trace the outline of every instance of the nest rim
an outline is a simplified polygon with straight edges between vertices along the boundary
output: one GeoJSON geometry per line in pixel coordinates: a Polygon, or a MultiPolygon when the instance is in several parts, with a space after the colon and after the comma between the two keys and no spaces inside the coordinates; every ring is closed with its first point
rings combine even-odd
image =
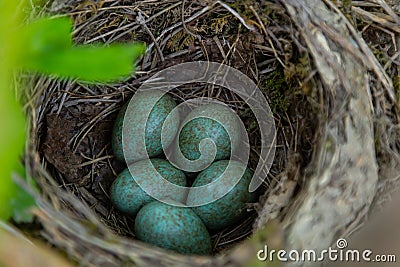
{"type": "MultiPolygon", "coordinates": [[[[123,258],[132,260],[140,265],[148,260],[151,262],[158,258],[164,258],[165,264],[172,264],[175,262],[191,262],[192,259],[203,264],[210,264],[210,262],[222,262],[226,261],[226,256],[232,252],[238,250],[238,242],[236,242],[234,247],[230,247],[224,252],[217,253],[216,256],[203,257],[195,256],[185,256],[168,251],[145,244],[139,241],[135,240],[133,245],[129,243],[133,241],[124,238],[120,241],[116,241],[116,237],[106,228],[112,229],[112,232],[115,231],[106,221],[104,218],[108,217],[111,222],[117,220],[113,215],[108,215],[99,220],[93,213],[90,208],[74,201],[71,196],[58,188],[58,184],[65,186],[69,182],[55,182],[54,175],[50,175],[47,169],[49,164],[43,159],[43,153],[39,151],[38,144],[43,142],[44,137],[39,134],[42,129],[47,125],[44,114],[47,114],[42,102],[41,105],[34,107],[33,111],[31,114],[32,121],[31,130],[32,134],[31,139],[31,145],[27,154],[29,158],[28,162],[31,167],[32,171],[35,175],[42,190],[46,191],[46,195],[38,196],[40,209],[36,211],[36,214],[42,223],[47,224],[46,230],[54,236],[52,241],[56,244],[63,244],[63,247],[68,247],[68,242],[63,242],[54,238],[59,230],[53,225],[51,225],[52,216],[53,216],[66,221],[64,232],[67,228],[78,230],[78,228],[82,235],[82,239],[86,242],[88,246],[94,247],[92,251],[108,251],[112,254],[117,254],[107,257],[101,260],[114,260],[117,262],[123,258]],[[83,215],[89,222],[90,227],[95,229],[90,231],[76,226],[71,218],[75,218],[77,222],[81,223],[81,219],[78,217],[83,215]],[[71,213],[63,208],[61,208],[66,202],[77,214],[71,213]],[[96,236],[103,237],[103,239],[97,237],[96,241],[90,241],[91,236],[96,236]],[[62,210],[67,214],[57,214],[62,210]],[[139,250],[142,252],[132,252],[132,250],[139,250]],[[98,225],[98,222],[100,222],[106,225],[98,225]],[[119,251],[122,256],[120,256],[115,251],[119,251]],[[114,244],[119,242],[120,246],[114,244]],[[94,234],[89,233],[93,230],[94,234]]],[[[101,116],[108,115],[113,112],[115,113],[118,108],[117,101],[111,98],[116,96],[121,99],[118,101],[123,101],[128,95],[133,93],[135,87],[143,81],[144,77],[149,77],[159,66],[154,67],[155,62],[168,58],[171,54],[173,57],[169,59],[173,63],[180,62],[180,58],[175,56],[183,52],[177,51],[173,52],[169,55],[163,55],[160,51],[160,47],[157,47],[157,43],[164,43],[159,40],[153,44],[155,44],[151,53],[144,58],[142,62],[146,62],[146,58],[147,56],[147,64],[142,63],[138,72],[140,74],[146,74],[136,80],[131,79],[128,83],[110,86],[116,88],[116,87],[123,88],[124,92],[116,89],[112,90],[109,88],[105,90],[104,99],[112,103],[101,116]],[[146,69],[151,68],[150,72],[146,69]]],[[[55,91],[45,92],[50,85],[64,93],[56,97],[62,104],[68,98],[64,97],[69,94],[74,97],[74,86],[82,86],[83,90],[92,90],[90,88],[73,81],[56,81],[42,77],[41,77],[36,80],[36,87],[40,88],[38,96],[42,96],[38,99],[38,103],[44,100],[48,102],[44,104],[44,106],[52,104],[51,97],[48,96],[58,93],[55,91]],[[47,99],[43,94],[47,95],[47,99]],[[61,88],[68,88],[67,90],[61,88]]],[[[271,178],[271,184],[276,186],[283,181],[278,179],[287,179],[288,174],[299,171],[299,166],[305,166],[311,161],[310,156],[314,153],[312,145],[309,153],[308,158],[300,153],[292,153],[295,155],[288,156],[289,152],[287,150],[279,160],[284,162],[284,167],[271,178]]],[[[78,26],[74,31],[77,42],[92,42],[93,38],[86,39],[88,35],[86,33],[80,36],[75,34],[80,30],[84,33],[86,31],[82,31],[84,23],[82,25],[78,26]]],[[[289,125],[289,127],[283,128],[285,127],[279,128],[279,131],[292,131],[292,136],[296,136],[298,133],[296,130],[298,126],[289,125]]],[[[293,191],[286,197],[291,199],[292,195],[290,194],[295,194],[295,190],[299,190],[299,184],[302,185],[301,181],[297,180],[291,189],[293,191]]],[[[148,26],[143,26],[142,32],[148,34],[148,40],[156,40],[158,39],[151,35],[148,26]]],[[[232,15],[231,11],[223,5],[219,7],[214,7],[217,11],[221,12],[221,10],[232,15]]],[[[314,76],[309,78],[309,82],[318,86],[322,86],[315,76],[314,76]]],[[[260,201],[266,201],[266,196],[269,195],[274,188],[272,185],[261,198],[260,201]]],[[[285,123],[284,115],[288,115],[283,113],[278,115],[278,117],[281,121],[277,123],[278,127],[285,123]]],[[[187,30],[187,35],[193,37],[193,41],[198,36],[192,36],[190,29],[185,29],[185,23],[183,23],[181,27],[181,31],[187,30]]],[[[133,235],[133,231],[129,227],[130,221],[125,218],[123,223],[128,226],[127,234],[133,235]]],[[[70,252],[76,260],[82,256],[76,253],[79,246],[76,248],[71,250],[70,252]]],[[[292,203],[286,203],[287,206],[280,207],[280,209],[285,209],[285,213],[290,213],[292,203]]],[[[60,112],[63,105],[46,109],[51,110],[57,114],[60,112]]],[[[286,147],[295,147],[294,151],[296,151],[299,141],[294,139],[290,142],[295,144],[286,147]]],[[[97,260],[92,256],[85,260],[92,265],[97,260]]],[[[318,109],[319,105],[314,103],[308,112],[314,112],[316,111],[311,109],[318,109]]],[[[108,162],[109,165],[112,166],[110,162],[111,158],[106,154],[102,159],[108,162]]],[[[298,91],[293,93],[299,95],[302,97],[309,99],[310,97],[298,91]]],[[[204,10],[207,5],[205,3],[199,4],[198,10],[204,10]]],[[[318,126],[314,124],[314,126],[310,125],[311,131],[318,131],[318,126]]],[[[312,144],[315,142],[315,139],[311,139],[310,135],[308,135],[308,142],[312,144]]],[[[274,3],[272,7],[277,9],[287,15],[283,9],[279,9],[274,3]]],[[[277,55],[275,63],[279,65],[279,61],[283,59],[277,55]]],[[[82,14],[90,13],[91,7],[88,7],[82,14]]],[[[239,239],[242,241],[248,237],[250,233],[248,233],[239,239]]],[[[296,45],[302,42],[296,39],[291,41],[296,45]]],[[[97,100],[95,96],[88,98],[89,102],[97,100]]],[[[183,97],[178,94],[174,94],[177,100],[183,97]]],[[[238,102],[234,98],[231,102],[236,106],[238,102]]],[[[103,85],[94,85],[95,89],[97,90],[103,85]]],[[[188,48],[183,49],[183,51],[188,51],[192,49],[189,45],[188,48]]],[[[115,175],[118,173],[111,167],[111,171],[115,175]]],[[[95,163],[95,159],[90,159],[90,157],[88,162],[95,163]]],[[[257,20],[257,12],[252,12],[257,20]]],[[[243,27],[246,28],[246,23],[245,23],[238,27],[243,27]]],[[[290,34],[294,35],[293,29],[290,29],[290,34]]],[[[73,14],[80,19],[80,14],[73,14]]],[[[111,41],[118,36],[114,36],[110,34],[112,36],[111,41]]],[[[311,116],[310,120],[314,120],[315,116],[311,116]]],[[[105,37],[103,33],[97,36],[105,37]]],[[[95,12],[101,11],[102,7],[101,7],[95,12]]],[[[186,19],[189,23],[192,21],[190,19],[186,19]]],[[[303,174],[296,177],[300,179],[303,174]]],[[[163,64],[163,67],[168,66],[168,64],[163,64]]],[[[103,190],[107,196],[107,190],[103,190]]],[[[96,206],[93,202],[90,206],[96,206]]],[[[110,32],[115,31],[115,29],[111,29],[110,32]]],[[[215,239],[220,239],[221,237],[215,237],[215,239]]],[[[254,221],[249,225],[253,226],[254,221]]],[[[69,236],[65,232],[63,235],[69,236]]],[[[170,5],[172,6],[176,5],[176,3],[170,5]]],[[[218,47],[218,42],[216,42],[216,46],[218,47]]],[[[309,70],[307,71],[311,73],[313,71],[309,70]]],[[[77,189],[71,189],[72,192],[77,189]]],[[[263,31],[262,26],[260,32],[263,31]]],[[[189,91],[197,91],[192,89],[189,91]]],[[[204,93],[200,91],[200,95],[204,93]]],[[[110,9],[113,9],[112,4],[110,9]]]]}

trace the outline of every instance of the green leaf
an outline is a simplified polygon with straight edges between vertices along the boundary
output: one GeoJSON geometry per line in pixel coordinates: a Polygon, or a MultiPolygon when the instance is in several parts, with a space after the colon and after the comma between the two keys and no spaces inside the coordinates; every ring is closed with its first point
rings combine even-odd
{"type": "Polygon", "coordinates": [[[25,121],[21,109],[18,105],[13,94],[9,87],[5,85],[9,85],[1,79],[3,75],[0,75],[0,121],[3,129],[0,132],[0,182],[1,183],[0,190],[0,203],[4,203],[0,205],[0,218],[6,218],[10,216],[12,212],[9,206],[3,204],[8,202],[7,200],[11,198],[16,191],[16,185],[12,182],[11,177],[12,172],[18,167],[18,160],[22,152],[25,137],[24,126],[25,121]]]}
{"type": "Polygon", "coordinates": [[[26,172],[25,168],[19,161],[17,165],[14,169],[13,175],[16,177],[13,182],[15,186],[13,195],[9,198],[9,206],[12,211],[12,217],[15,222],[20,223],[28,223],[33,221],[34,216],[30,209],[36,206],[36,202],[33,196],[22,187],[21,184],[28,186],[29,185],[30,190],[38,191],[35,181],[31,178],[26,177],[26,172]]]}
{"type": "Polygon", "coordinates": [[[71,49],[55,51],[50,49],[48,52],[27,58],[24,62],[25,67],[47,74],[54,74],[60,77],[68,77],[77,78],[81,80],[92,82],[109,82],[118,79],[122,79],[134,72],[134,64],[137,58],[144,52],[145,48],[143,44],[115,44],[108,46],[89,46],[89,45],[73,47],[71,49]]]}
{"type": "Polygon", "coordinates": [[[19,158],[21,154],[24,143],[25,133],[25,121],[23,113],[15,98],[11,84],[11,72],[15,65],[15,59],[18,52],[17,44],[18,36],[14,32],[20,19],[20,13],[17,7],[18,1],[0,1],[0,121],[2,129],[0,132],[0,218],[7,220],[12,214],[12,209],[9,207],[8,202],[17,190],[15,185],[11,179],[11,174],[17,167],[19,158]]]}
{"type": "Polygon", "coordinates": [[[69,49],[72,45],[72,36],[71,38],[72,23],[70,19],[65,17],[54,19],[42,18],[23,27],[19,33],[19,43],[20,61],[22,62],[30,58],[41,59],[37,57],[50,53],[51,54],[62,50],[69,49]]]}
{"type": "Polygon", "coordinates": [[[47,18],[40,19],[24,27],[19,27],[20,19],[24,5],[18,5],[19,1],[0,1],[0,120],[2,128],[0,135],[0,218],[7,220],[12,215],[16,221],[28,221],[32,219],[29,208],[35,204],[33,198],[26,192],[12,181],[11,177],[20,166],[19,161],[24,143],[25,135],[25,117],[12,89],[12,71],[21,67],[47,74],[53,74],[59,77],[76,78],[86,81],[96,81],[107,82],[130,75],[134,69],[134,62],[144,51],[144,44],[115,44],[108,47],[102,46],[81,46],[73,47],[71,34],[72,24],[70,19],[66,18],[51,19],[47,18]]]}
{"type": "Polygon", "coordinates": [[[32,212],[31,211],[32,208],[36,206],[36,203],[34,198],[27,192],[22,188],[20,186],[16,185],[16,189],[13,195],[10,199],[9,204],[9,206],[12,210],[12,217],[15,222],[20,223],[28,223],[33,221],[34,216],[32,212]]]}
{"type": "Polygon", "coordinates": [[[72,23],[70,19],[64,17],[55,19],[43,18],[36,21],[26,26],[21,29],[20,46],[20,64],[27,69],[32,70],[46,74],[51,74],[63,78],[76,78],[84,81],[93,82],[110,82],[115,80],[122,79],[133,73],[134,69],[134,64],[137,59],[145,50],[144,44],[113,44],[108,46],[102,45],[84,45],[73,47],[71,35],[72,23]]]}

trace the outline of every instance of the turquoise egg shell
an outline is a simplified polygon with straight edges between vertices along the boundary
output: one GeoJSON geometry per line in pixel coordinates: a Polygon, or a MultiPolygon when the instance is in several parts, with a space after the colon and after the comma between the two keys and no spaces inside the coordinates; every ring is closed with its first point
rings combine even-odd
{"type": "MultiPolygon", "coordinates": [[[[122,107],[115,121],[112,134],[112,146],[115,157],[120,161],[130,163],[141,159],[155,157],[162,154],[163,150],[161,142],[161,134],[163,124],[167,117],[176,106],[174,99],[168,94],[163,95],[155,104],[146,122],[146,119],[144,110],[150,108],[162,92],[157,90],[145,91],[136,93],[129,109],[130,113],[125,117],[129,102],[122,107]],[[131,140],[125,146],[125,152],[128,152],[129,158],[125,159],[122,142],[122,137],[124,118],[126,125],[130,126],[132,130],[123,133],[129,133],[125,136],[125,140],[131,140]],[[145,143],[148,156],[140,153],[138,147],[142,147],[143,141],[139,135],[143,130],[146,126],[145,135],[145,143]]],[[[179,113],[175,112],[170,116],[173,116],[169,122],[164,126],[163,132],[166,146],[171,144],[179,128],[179,113]]]]}
{"type": "MultiPolygon", "coordinates": [[[[198,215],[209,229],[218,230],[236,223],[240,221],[246,214],[247,203],[255,202],[258,194],[254,192],[250,193],[248,189],[253,174],[247,167],[242,177],[233,189],[223,197],[211,203],[204,205],[192,208],[194,212],[198,215]]],[[[222,160],[213,163],[199,174],[191,187],[196,187],[208,184],[219,178],[227,167],[230,160],[222,160]]],[[[242,163],[235,161],[231,161],[234,167],[233,171],[229,175],[237,176],[244,166],[242,163]]],[[[189,206],[193,203],[198,202],[196,194],[192,191],[189,192],[186,204],[189,206]]],[[[214,194],[210,191],[210,195],[214,194]]]]}
{"type": "Polygon", "coordinates": [[[209,138],[213,140],[217,147],[217,151],[215,160],[225,159],[230,157],[231,149],[235,149],[239,143],[240,122],[233,112],[227,107],[223,105],[214,103],[200,106],[191,111],[184,120],[182,124],[183,126],[179,134],[179,146],[183,155],[188,159],[195,160],[200,157],[199,144],[202,139],[209,138]],[[232,132],[231,140],[225,127],[232,132]],[[203,117],[196,117],[198,116],[205,116],[203,117]],[[212,119],[206,117],[208,117],[214,118],[212,119]]]}
{"type": "Polygon", "coordinates": [[[180,132],[179,139],[179,145],[183,155],[188,159],[193,160],[199,159],[201,154],[198,147],[200,142],[202,139],[209,138],[213,140],[217,147],[217,152],[214,160],[229,158],[231,151],[231,146],[229,136],[227,132],[222,125],[218,122],[214,120],[207,118],[197,118],[192,120],[185,125],[180,132]]]}
{"type": "Polygon", "coordinates": [[[140,209],[135,220],[135,234],[139,240],[167,249],[173,250],[183,254],[196,254],[201,255],[210,254],[212,249],[210,236],[205,226],[200,219],[190,208],[184,207],[178,207],[159,202],[151,202],[140,209]]]}
{"type": "MultiPolygon", "coordinates": [[[[132,176],[128,168],[126,168],[120,173],[111,185],[110,193],[110,197],[113,204],[117,209],[130,215],[135,215],[141,207],[150,202],[155,201],[155,199],[143,191],[132,176]]],[[[172,183],[182,186],[186,186],[186,179],[185,175],[181,170],[177,169],[167,161],[162,159],[150,159],[153,165],[159,174],[172,183]]],[[[144,166],[144,161],[138,161],[130,166],[130,168],[138,168],[143,178],[152,175],[153,171],[146,166],[144,166]]],[[[161,185],[159,189],[163,196],[169,197],[168,192],[163,192],[161,185]]],[[[185,202],[183,198],[178,201],[185,202]]]]}
{"type": "Polygon", "coordinates": [[[192,110],[184,119],[179,132],[178,143],[174,149],[174,163],[182,169],[188,171],[195,170],[201,170],[208,166],[213,161],[230,158],[231,152],[238,148],[241,137],[240,119],[238,119],[234,112],[224,105],[213,103],[200,106],[192,110]],[[216,146],[217,150],[215,158],[212,158],[212,149],[208,149],[208,145],[205,145],[203,158],[195,163],[185,163],[179,156],[179,150],[186,159],[191,160],[195,160],[199,159],[201,154],[199,149],[200,141],[207,138],[212,140],[216,146]],[[195,167],[190,169],[187,164],[191,164],[195,167]],[[229,137],[229,132],[232,135],[229,137]]]}

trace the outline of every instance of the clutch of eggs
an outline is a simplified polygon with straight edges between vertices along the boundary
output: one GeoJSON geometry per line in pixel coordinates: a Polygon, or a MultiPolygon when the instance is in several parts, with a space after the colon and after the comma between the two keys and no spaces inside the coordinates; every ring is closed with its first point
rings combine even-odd
{"type": "MultiPolygon", "coordinates": [[[[138,239],[154,245],[186,254],[208,254],[212,252],[210,236],[207,229],[212,230],[218,230],[238,222],[245,216],[247,204],[256,200],[256,194],[248,192],[248,187],[253,173],[244,165],[238,162],[226,160],[237,147],[240,141],[240,121],[230,109],[223,105],[212,103],[194,108],[181,122],[177,112],[170,115],[171,111],[177,106],[171,95],[165,94],[160,98],[161,91],[143,91],[136,94],[129,107],[129,114],[127,114],[128,104],[124,105],[116,118],[112,138],[112,146],[115,156],[119,160],[127,163],[131,169],[140,170],[139,177],[133,177],[128,168],[120,173],[111,186],[110,195],[113,204],[118,210],[135,217],[135,233],[138,239]],[[182,159],[182,155],[186,160],[197,160],[195,168],[203,170],[199,172],[185,172],[195,177],[192,187],[203,186],[218,179],[225,171],[230,161],[234,167],[224,174],[236,178],[243,176],[229,193],[215,201],[205,205],[191,208],[171,205],[159,202],[142,190],[135,180],[139,178],[145,181],[146,177],[155,176],[154,171],[170,182],[180,186],[187,186],[185,173],[176,167],[186,170],[188,162],[182,159]],[[163,135],[163,143],[168,146],[172,144],[173,164],[163,159],[157,159],[163,152],[161,141],[161,131],[163,135]],[[199,150],[200,141],[208,139],[215,143],[215,159],[210,160],[212,154],[206,146],[199,150]],[[129,140],[123,149],[122,138],[123,127],[130,126],[124,139],[129,140]],[[139,147],[143,142],[144,137],[147,155],[139,153],[139,147]],[[148,157],[152,158],[151,162],[154,168],[148,168],[143,159],[148,157]],[[156,102],[147,119],[141,111],[149,109],[156,102]],[[169,118],[168,125],[163,125],[168,115],[173,116],[169,118]],[[146,136],[137,135],[144,131],[146,136]],[[124,149],[129,152],[124,156],[124,149]]],[[[189,191],[187,197],[177,200],[182,204],[190,205],[199,201],[194,189],[189,191]]],[[[167,192],[160,187],[159,192],[165,197],[173,197],[167,192]]]]}

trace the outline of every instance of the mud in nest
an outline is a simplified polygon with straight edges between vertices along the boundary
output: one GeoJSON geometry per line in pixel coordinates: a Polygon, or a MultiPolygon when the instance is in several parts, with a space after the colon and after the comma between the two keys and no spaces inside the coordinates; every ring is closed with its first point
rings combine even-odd
{"type": "MultiPolygon", "coordinates": [[[[74,41],[80,44],[140,41],[147,44],[147,52],[139,62],[136,75],[119,84],[107,85],[102,84],[88,85],[73,81],[61,81],[39,76],[34,81],[35,102],[29,111],[32,119],[30,145],[27,154],[27,162],[42,192],[38,200],[40,208],[36,213],[43,226],[43,236],[49,242],[83,265],[104,266],[119,266],[123,263],[132,262],[138,265],[158,264],[169,265],[179,263],[190,265],[196,260],[200,264],[240,264],[241,260],[232,253],[240,242],[252,237],[253,243],[245,242],[246,246],[258,250],[270,238],[253,232],[267,226],[274,218],[282,224],[277,228],[292,233],[293,240],[286,240],[280,235],[281,244],[299,245],[295,239],[296,220],[302,221],[301,206],[305,207],[318,193],[307,195],[314,176],[343,176],[353,165],[344,170],[340,160],[335,162],[338,174],[323,174],[329,169],[333,156],[351,136],[345,136],[342,131],[348,129],[344,118],[353,111],[348,107],[348,74],[337,70],[338,78],[333,83],[321,71],[335,68],[335,62],[325,60],[332,65],[321,65],[315,55],[328,52],[313,50],[311,37],[297,30],[305,21],[293,19],[297,6],[289,1],[246,1],[239,3],[200,1],[104,1],[97,3],[82,1],[52,1],[46,10],[55,16],[70,16],[74,22],[74,41]],[[108,192],[112,182],[125,165],[115,160],[111,148],[111,132],[115,118],[122,105],[127,102],[143,82],[159,71],[176,64],[200,60],[224,63],[240,70],[254,81],[267,98],[274,115],[276,129],[276,151],[273,165],[263,186],[263,193],[258,203],[249,204],[249,217],[239,224],[212,234],[215,257],[202,257],[168,254],[163,250],[136,241],[133,231],[134,219],[115,210],[111,204],[108,192]],[[336,132],[329,128],[342,120],[336,132]]],[[[202,84],[189,84],[172,90],[171,94],[178,103],[196,97],[210,97],[226,103],[237,112],[246,126],[251,146],[249,167],[254,170],[258,162],[261,143],[258,125],[249,107],[236,95],[225,89],[202,84]]],[[[368,83],[385,93],[371,98],[375,113],[370,116],[376,132],[384,131],[397,121],[396,106],[391,98],[391,90],[378,70],[369,65],[370,74],[368,83]]],[[[389,140],[376,139],[377,152],[389,165],[394,163],[387,158],[398,149],[392,130],[389,140]]],[[[243,258],[255,257],[251,251],[242,250],[243,258]]],[[[346,226],[359,223],[362,219],[353,217],[346,226]]],[[[325,28],[324,36],[335,37],[330,28],[325,28]]],[[[335,182],[327,178],[329,186],[335,187],[335,182]]],[[[339,40],[335,48],[347,45],[339,40]]],[[[347,232],[345,226],[333,230],[347,232]]],[[[365,60],[360,65],[375,64],[365,60]]],[[[314,24],[320,26],[317,19],[311,20],[314,24]]],[[[338,11],[327,4],[328,8],[338,11]]]]}

